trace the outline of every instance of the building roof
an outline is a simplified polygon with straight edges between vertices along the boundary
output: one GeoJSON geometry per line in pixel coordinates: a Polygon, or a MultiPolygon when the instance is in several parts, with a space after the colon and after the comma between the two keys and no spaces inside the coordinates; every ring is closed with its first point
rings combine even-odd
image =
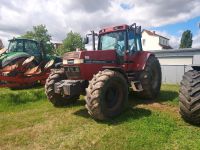
{"type": "Polygon", "coordinates": [[[150,51],[156,55],[156,57],[160,58],[164,58],[179,57],[193,57],[195,55],[199,55],[200,53],[200,48],[187,48],[183,49],[174,49],[166,50],[162,50],[150,51]]]}
{"type": "Polygon", "coordinates": [[[144,31],[148,34],[152,36],[156,36],[164,38],[168,40],[170,39],[168,38],[158,34],[154,31],[153,32],[145,29],[144,28],[142,32],[144,32],[144,31]]]}

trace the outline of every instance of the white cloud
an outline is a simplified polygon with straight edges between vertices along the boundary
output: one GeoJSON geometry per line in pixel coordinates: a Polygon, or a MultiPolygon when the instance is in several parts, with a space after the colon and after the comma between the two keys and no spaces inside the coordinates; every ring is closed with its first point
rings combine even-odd
{"type": "Polygon", "coordinates": [[[193,47],[196,48],[200,48],[200,32],[199,30],[198,34],[193,37],[193,47]]]}
{"type": "MultiPolygon", "coordinates": [[[[127,1],[121,0],[70,0],[66,1],[62,0],[33,0],[29,1],[25,0],[0,0],[0,38],[2,38],[4,42],[9,38],[15,36],[25,33],[27,30],[31,30],[32,26],[40,24],[45,24],[47,28],[51,34],[54,41],[61,41],[65,37],[67,32],[71,31],[79,32],[83,35],[87,32],[91,30],[98,30],[103,27],[112,25],[125,23],[130,24],[136,22],[144,28],[149,27],[153,27],[185,21],[200,15],[200,0],[166,0],[157,0],[153,1],[149,0],[125,0],[127,1]],[[130,6],[129,9],[125,9],[120,6],[123,2],[124,5],[130,6]]],[[[176,45],[178,37],[172,36],[168,34],[168,37],[171,39],[172,45],[176,45]]],[[[194,41],[194,45],[196,45],[195,40],[194,41]]]]}

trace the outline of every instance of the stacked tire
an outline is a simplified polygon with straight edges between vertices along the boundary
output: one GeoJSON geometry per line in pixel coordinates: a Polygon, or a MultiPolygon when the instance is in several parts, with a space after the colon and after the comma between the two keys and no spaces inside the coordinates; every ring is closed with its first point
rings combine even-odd
{"type": "Polygon", "coordinates": [[[190,123],[199,125],[200,123],[200,71],[194,70],[190,70],[184,74],[183,79],[182,78],[179,94],[180,113],[180,114],[185,121],[190,123]]]}

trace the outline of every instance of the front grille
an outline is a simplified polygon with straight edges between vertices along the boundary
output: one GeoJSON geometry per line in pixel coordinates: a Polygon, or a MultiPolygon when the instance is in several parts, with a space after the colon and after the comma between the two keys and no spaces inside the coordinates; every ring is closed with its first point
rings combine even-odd
{"type": "Polygon", "coordinates": [[[65,70],[66,74],[69,79],[72,78],[80,78],[80,68],[78,67],[66,67],[65,70]]]}
{"type": "Polygon", "coordinates": [[[67,60],[67,63],[70,64],[74,64],[74,60],[67,60]]]}

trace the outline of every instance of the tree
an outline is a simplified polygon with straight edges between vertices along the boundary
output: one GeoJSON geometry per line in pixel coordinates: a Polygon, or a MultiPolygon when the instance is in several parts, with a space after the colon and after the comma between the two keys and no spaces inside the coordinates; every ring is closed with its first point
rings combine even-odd
{"type": "Polygon", "coordinates": [[[4,46],[2,40],[0,38],[0,49],[4,48],[4,46]]]}
{"type": "Polygon", "coordinates": [[[185,30],[187,31],[184,31],[181,38],[181,42],[179,48],[191,48],[192,46],[192,42],[193,42],[192,38],[192,34],[190,30],[185,30]]]}
{"type": "Polygon", "coordinates": [[[52,43],[51,42],[51,36],[48,32],[48,30],[47,30],[45,25],[36,25],[38,26],[33,26],[33,30],[31,31],[27,31],[24,35],[20,36],[23,38],[34,39],[40,42],[42,42],[42,44],[46,53],[52,53],[52,51],[54,48],[52,43]]]}
{"type": "Polygon", "coordinates": [[[81,35],[78,33],[74,32],[70,31],[72,32],[67,33],[67,37],[63,40],[63,45],[61,45],[57,50],[56,48],[56,53],[60,55],[62,55],[67,52],[75,51],[77,49],[75,48],[85,49],[84,44],[83,44],[81,35]]]}

